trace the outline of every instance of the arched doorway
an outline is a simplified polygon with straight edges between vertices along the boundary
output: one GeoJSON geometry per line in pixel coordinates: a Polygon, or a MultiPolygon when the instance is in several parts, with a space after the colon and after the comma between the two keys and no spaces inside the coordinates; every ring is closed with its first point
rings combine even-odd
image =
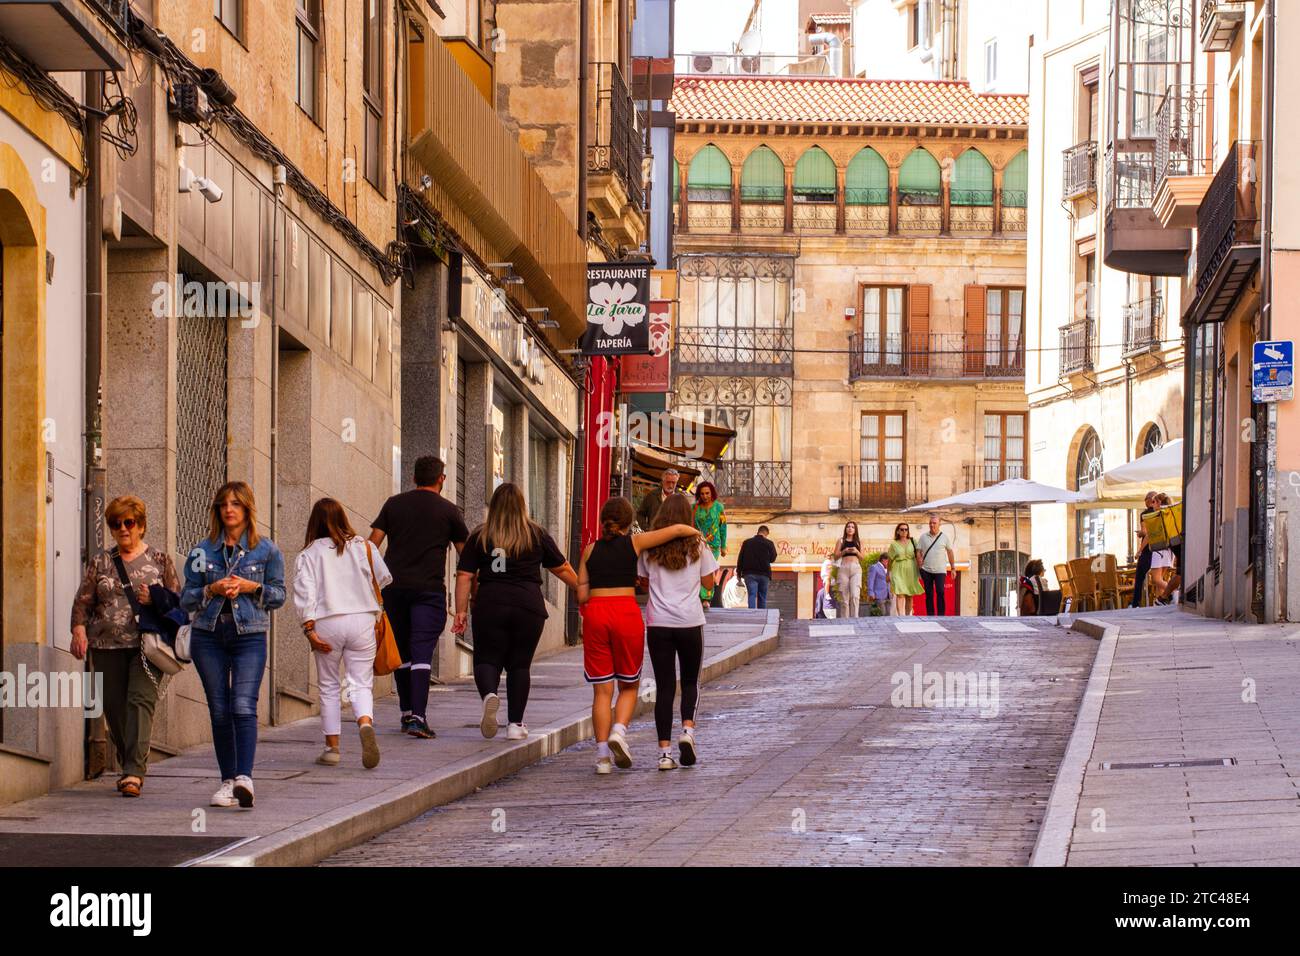
{"type": "MultiPolygon", "coordinates": [[[[1103,553],[1105,548],[1105,533],[1104,512],[1101,508],[1076,508],[1076,526],[1075,555],[1081,557],[1103,553]]],[[[1103,472],[1103,451],[1100,436],[1090,427],[1080,443],[1075,463],[1074,486],[1075,490],[1100,477],[1103,472]]]]}

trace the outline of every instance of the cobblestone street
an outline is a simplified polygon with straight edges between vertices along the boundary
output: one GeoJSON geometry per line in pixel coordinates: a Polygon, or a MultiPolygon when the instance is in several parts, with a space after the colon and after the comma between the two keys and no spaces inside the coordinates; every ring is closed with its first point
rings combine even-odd
{"type": "Polygon", "coordinates": [[[594,775],[594,742],[583,743],[325,861],[323,865],[690,865],[799,864],[1016,865],[1028,863],[1059,762],[1069,739],[1096,647],[1094,639],[1040,622],[913,618],[899,630],[896,619],[794,622],[782,625],[780,649],[702,688],[698,726],[700,762],[695,768],[658,772],[652,720],[640,719],[631,728],[634,768],[605,777],[594,775]],[[958,707],[892,707],[893,674],[906,673],[908,690],[931,674],[987,674],[989,695],[958,707]]]}

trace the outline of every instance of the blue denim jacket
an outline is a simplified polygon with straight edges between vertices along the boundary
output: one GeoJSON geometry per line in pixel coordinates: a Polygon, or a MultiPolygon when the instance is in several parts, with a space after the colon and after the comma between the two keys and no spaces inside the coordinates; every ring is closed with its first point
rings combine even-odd
{"type": "Polygon", "coordinates": [[[225,599],[218,596],[205,601],[204,590],[206,586],[232,574],[261,584],[261,590],[250,594],[241,594],[232,601],[235,623],[239,634],[265,633],[269,628],[270,616],[269,612],[282,606],[286,600],[283,557],[278,547],[267,537],[260,538],[257,547],[249,548],[246,533],[240,540],[236,556],[227,567],[222,541],[214,542],[207,538],[200,540],[190,552],[185,563],[185,584],[180,598],[183,609],[196,614],[191,625],[200,630],[213,631],[225,599]]]}

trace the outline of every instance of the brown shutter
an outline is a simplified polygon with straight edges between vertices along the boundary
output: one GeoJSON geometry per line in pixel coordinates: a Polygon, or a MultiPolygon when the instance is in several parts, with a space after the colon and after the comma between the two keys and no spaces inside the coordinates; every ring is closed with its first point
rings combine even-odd
{"type": "Polygon", "coordinates": [[[912,284],[907,289],[906,295],[908,350],[909,366],[913,373],[924,375],[929,372],[931,346],[930,333],[931,289],[930,284],[912,284]]]}
{"type": "Polygon", "coordinates": [[[964,300],[965,322],[965,340],[964,344],[965,370],[967,374],[978,375],[982,373],[984,368],[984,344],[986,313],[987,286],[973,284],[965,286],[964,300]]]}

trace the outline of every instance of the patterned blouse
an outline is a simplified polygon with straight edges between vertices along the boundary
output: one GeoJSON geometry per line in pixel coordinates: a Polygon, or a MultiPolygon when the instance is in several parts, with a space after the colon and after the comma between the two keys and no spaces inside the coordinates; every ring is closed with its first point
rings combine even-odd
{"type": "Polygon", "coordinates": [[[697,504],[694,509],[694,526],[704,536],[706,543],[716,558],[727,543],[727,527],[724,507],[721,500],[716,499],[707,507],[697,504]]]}
{"type": "MultiPolygon", "coordinates": [[[[89,646],[97,650],[138,648],[140,638],[131,607],[118,575],[110,549],[100,553],[90,564],[72,605],[71,627],[86,626],[89,646]]],[[[132,586],[159,584],[178,593],[181,586],[171,557],[164,552],[148,547],[134,559],[124,562],[132,586]]]]}

